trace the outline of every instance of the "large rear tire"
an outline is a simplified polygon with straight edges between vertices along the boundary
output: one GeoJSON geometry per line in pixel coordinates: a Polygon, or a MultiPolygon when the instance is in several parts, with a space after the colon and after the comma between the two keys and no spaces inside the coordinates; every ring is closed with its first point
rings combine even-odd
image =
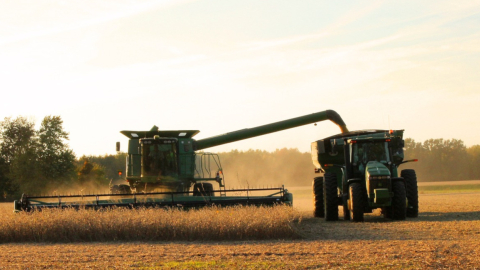
{"type": "Polygon", "coordinates": [[[344,220],[350,220],[350,210],[348,209],[348,205],[349,204],[345,203],[343,205],[343,214],[344,220]]]}
{"type": "Polygon", "coordinates": [[[335,173],[324,173],[324,197],[325,219],[327,221],[338,221],[338,197],[337,178],[335,173]]]}
{"type": "Polygon", "coordinates": [[[404,179],[406,184],[406,196],[408,201],[408,205],[406,211],[406,215],[407,217],[411,217],[413,218],[418,217],[419,208],[417,179],[415,171],[410,169],[405,169],[407,170],[402,170],[401,175],[404,179]]]}
{"type": "Polygon", "coordinates": [[[361,183],[352,183],[349,187],[349,192],[351,208],[351,220],[354,222],[363,222],[364,220],[364,199],[362,185],[361,183]]]}
{"type": "Polygon", "coordinates": [[[323,218],[325,215],[323,192],[323,177],[315,177],[312,184],[313,192],[313,213],[314,217],[318,217],[323,218]]]}
{"type": "Polygon", "coordinates": [[[406,218],[406,197],[405,184],[401,181],[396,181],[392,183],[392,190],[394,194],[394,196],[392,199],[392,204],[390,209],[391,211],[391,217],[395,220],[405,220],[406,218]]]}

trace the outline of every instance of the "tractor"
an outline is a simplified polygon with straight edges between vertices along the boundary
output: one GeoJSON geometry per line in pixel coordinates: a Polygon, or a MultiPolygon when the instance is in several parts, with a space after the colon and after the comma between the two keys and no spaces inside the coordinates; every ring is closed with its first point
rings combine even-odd
{"type": "Polygon", "coordinates": [[[343,206],[343,219],[358,222],[364,221],[364,213],[371,213],[375,209],[380,208],[384,217],[395,220],[404,220],[408,217],[418,217],[418,190],[415,170],[405,169],[399,173],[399,166],[407,162],[414,162],[418,159],[404,160],[404,143],[403,136],[404,130],[363,130],[343,133],[313,142],[311,146],[312,159],[317,173],[324,173],[323,177],[316,177],[313,181],[313,216],[323,218],[327,221],[335,221],[339,219],[339,206],[343,206]]]}

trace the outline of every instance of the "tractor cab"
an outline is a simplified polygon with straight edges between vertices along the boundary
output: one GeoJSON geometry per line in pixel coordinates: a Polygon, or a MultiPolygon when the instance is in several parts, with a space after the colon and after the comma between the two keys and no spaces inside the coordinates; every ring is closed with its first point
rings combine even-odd
{"type": "Polygon", "coordinates": [[[391,164],[388,143],[389,139],[369,139],[367,140],[348,140],[347,143],[349,145],[351,153],[350,158],[347,162],[352,166],[353,175],[349,175],[349,178],[367,178],[370,176],[390,176],[390,172],[389,168],[391,164]]]}

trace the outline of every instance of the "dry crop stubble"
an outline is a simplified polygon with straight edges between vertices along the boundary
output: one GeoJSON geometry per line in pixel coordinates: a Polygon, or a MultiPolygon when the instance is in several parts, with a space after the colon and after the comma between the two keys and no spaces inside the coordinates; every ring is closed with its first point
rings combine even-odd
{"type": "Polygon", "coordinates": [[[47,209],[40,211],[13,213],[3,212],[4,221],[0,225],[0,243],[41,242],[73,242],[138,241],[171,241],[216,240],[280,239],[298,237],[293,225],[300,222],[301,216],[299,212],[289,206],[279,205],[274,207],[239,206],[222,208],[218,207],[210,207],[186,211],[175,209],[161,209],[153,208],[127,209],[119,208],[96,211],[92,210],[58,209],[47,209]]]}
{"type": "Polygon", "coordinates": [[[367,215],[364,223],[354,223],[345,221],[329,222],[311,217],[311,211],[304,212],[302,222],[294,227],[305,238],[292,240],[204,241],[118,242],[100,243],[56,244],[0,244],[0,261],[5,269],[16,268],[95,268],[162,268],[185,269],[200,268],[277,269],[281,268],[294,269],[336,268],[347,269],[383,269],[387,268],[428,269],[450,268],[457,269],[472,269],[480,267],[480,193],[461,193],[457,194],[420,194],[420,218],[392,222],[384,219],[376,213],[367,215]]]}

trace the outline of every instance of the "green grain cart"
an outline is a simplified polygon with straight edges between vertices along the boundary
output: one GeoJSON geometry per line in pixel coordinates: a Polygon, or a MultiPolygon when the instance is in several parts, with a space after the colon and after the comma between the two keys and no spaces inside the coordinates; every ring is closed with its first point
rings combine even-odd
{"type": "Polygon", "coordinates": [[[365,130],[344,133],[326,138],[312,143],[311,147],[312,159],[317,172],[323,172],[324,176],[315,178],[313,182],[314,216],[323,217],[328,221],[335,221],[339,219],[338,212],[338,205],[343,206],[343,215],[345,220],[364,221],[364,213],[372,213],[372,209],[381,208],[383,216],[396,220],[403,220],[407,217],[418,217],[418,192],[416,175],[414,170],[405,169],[399,172],[399,166],[404,163],[418,160],[404,160],[404,149],[403,130],[365,130]]]}
{"type": "MultiPolygon", "coordinates": [[[[203,149],[296,127],[325,120],[330,120],[340,126],[342,132],[347,132],[345,124],[341,118],[335,111],[329,110],[253,128],[239,130],[200,140],[193,139],[199,130],[159,130],[155,125],[152,129],[145,131],[120,131],[129,138],[126,165],[126,184],[112,185],[108,194],[84,194],[55,196],[31,196],[24,194],[20,200],[15,202],[15,211],[30,210],[37,208],[58,208],[71,207],[98,208],[115,206],[132,208],[141,206],[168,207],[198,207],[208,205],[270,205],[279,203],[292,204],[293,197],[283,186],[278,188],[244,189],[229,190],[225,188],[225,183],[220,160],[216,154],[197,152],[203,149]]],[[[117,152],[121,145],[117,142],[117,152]]]]}

